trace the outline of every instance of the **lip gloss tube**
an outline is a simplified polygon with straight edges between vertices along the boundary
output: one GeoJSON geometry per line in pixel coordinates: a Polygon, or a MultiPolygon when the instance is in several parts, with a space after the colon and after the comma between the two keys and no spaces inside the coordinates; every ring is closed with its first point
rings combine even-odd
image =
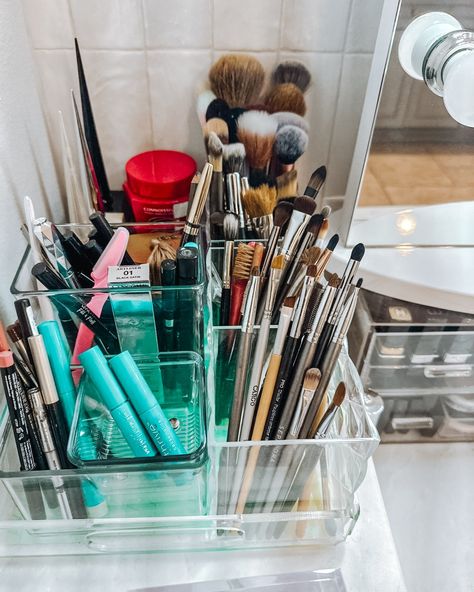
{"type": "Polygon", "coordinates": [[[151,457],[156,456],[156,449],[147,434],[144,428],[117,381],[109,366],[105,357],[97,346],[95,346],[78,355],[79,360],[99,393],[103,402],[110,412],[122,434],[136,457],[151,457]]]}
{"type": "Polygon", "coordinates": [[[186,454],[186,451],[175,433],[157,400],[132,357],[129,351],[125,351],[110,359],[110,366],[138,414],[151,438],[162,455],[177,455],[186,454]]]}

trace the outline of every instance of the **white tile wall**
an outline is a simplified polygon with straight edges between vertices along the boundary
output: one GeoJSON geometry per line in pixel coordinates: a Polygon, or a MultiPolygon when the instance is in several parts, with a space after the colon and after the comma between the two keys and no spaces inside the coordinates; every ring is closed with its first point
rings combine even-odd
{"type": "Polygon", "coordinates": [[[201,163],[203,159],[202,140],[194,106],[196,93],[205,84],[207,72],[212,61],[227,51],[244,51],[257,56],[268,72],[282,59],[300,59],[310,68],[314,81],[307,96],[309,121],[312,129],[309,147],[299,166],[302,186],[316,166],[331,161],[328,185],[332,192],[343,193],[350,163],[380,11],[384,0],[370,0],[370,6],[358,0],[162,0],[22,0],[43,102],[56,159],[60,164],[57,125],[57,110],[62,109],[72,137],[69,89],[77,86],[72,36],[77,36],[82,49],[84,64],[106,167],[112,188],[119,189],[124,177],[124,165],[127,159],[139,151],[152,148],[173,148],[188,151],[201,163]],[[346,83],[349,62],[343,56],[351,54],[350,82],[346,83]],[[341,133],[348,126],[348,133],[341,133]]]}

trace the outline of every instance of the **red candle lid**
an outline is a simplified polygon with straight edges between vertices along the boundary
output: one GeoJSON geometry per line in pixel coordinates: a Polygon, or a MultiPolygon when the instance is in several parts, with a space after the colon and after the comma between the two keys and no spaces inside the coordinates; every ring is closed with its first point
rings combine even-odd
{"type": "Polygon", "coordinates": [[[139,154],[131,158],[126,164],[126,173],[129,186],[134,193],[144,197],[161,198],[177,198],[188,194],[191,181],[197,169],[196,161],[190,156],[182,152],[169,150],[155,150],[139,154]]]}

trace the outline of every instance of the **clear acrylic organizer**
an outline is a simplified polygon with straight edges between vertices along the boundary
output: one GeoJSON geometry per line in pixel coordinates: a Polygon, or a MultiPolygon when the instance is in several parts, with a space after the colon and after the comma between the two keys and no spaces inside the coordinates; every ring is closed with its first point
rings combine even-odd
{"type": "MultiPolygon", "coordinates": [[[[206,399],[208,459],[201,465],[181,468],[186,477],[181,483],[178,478],[180,469],[167,469],[158,462],[92,466],[55,472],[43,471],[29,475],[20,471],[6,409],[2,409],[0,437],[0,479],[4,485],[0,500],[0,556],[13,556],[151,552],[181,550],[243,549],[295,545],[333,544],[343,541],[352,531],[359,515],[356,492],[366,473],[368,460],[378,444],[378,435],[365,408],[360,378],[346,353],[342,353],[330,386],[331,391],[342,378],[346,383],[348,393],[339,414],[326,439],[312,440],[226,443],[229,404],[233,394],[233,374],[235,366],[226,349],[230,339],[239,340],[239,327],[213,327],[210,315],[205,315],[203,324],[204,374],[204,393],[206,399]],[[53,488],[58,477],[69,482],[69,488],[83,491],[85,482],[110,483],[111,498],[107,514],[69,520],[59,517],[49,508],[46,518],[32,519],[24,491],[47,482],[53,488]],[[252,483],[241,512],[236,511],[245,470],[253,457],[258,484],[270,483],[269,489],[263,492],[252,483]],[[274,469],[261,462],[268,455],[278,456],[280,476],[294,475],[295,486],[291,492],[274,486],[274,469]],[[146,490],[158,488],[166,472],[167,488],[167,503],[148,503],[146,490]]],[[[218,296],[214,281],[208,281],[203,292],[208,311],[218,296]]],[[[207,257],[207,273],[211,276],[211,261],[216,255],[211,247],[207,257]]]]}

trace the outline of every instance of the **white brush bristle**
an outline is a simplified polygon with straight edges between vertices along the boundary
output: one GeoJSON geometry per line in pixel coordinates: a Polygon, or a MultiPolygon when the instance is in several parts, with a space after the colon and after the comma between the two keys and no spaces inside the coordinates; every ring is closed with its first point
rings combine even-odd
{"type": "Polygon", "coordinates": [[[277,121],[278,125],[278,130],[282,127],[286,125],[292,125],[298,127],[303,130],[308,134],[309,132],[309,124],[304,118],[297,114],[292,112],[284,111],[272,113],[271,117],[277,121]]]}
{"type": "Polygon", "coordinates": [[[197,98],[196,103],[196,109],[199,120],[202,128],[206,122],[206,112],[209,105],[216,97],[216,96],[211,90],[207,89],[200,93],[197,98]]]}
{"type": "Polygon", "coordinates": [[[237,121],[238,128],[249,133],[261,136],[272,136],[276,133],[278,125],[277,121],[270,115],[264,111],[251,110],[242,114],[237,121]]]}

